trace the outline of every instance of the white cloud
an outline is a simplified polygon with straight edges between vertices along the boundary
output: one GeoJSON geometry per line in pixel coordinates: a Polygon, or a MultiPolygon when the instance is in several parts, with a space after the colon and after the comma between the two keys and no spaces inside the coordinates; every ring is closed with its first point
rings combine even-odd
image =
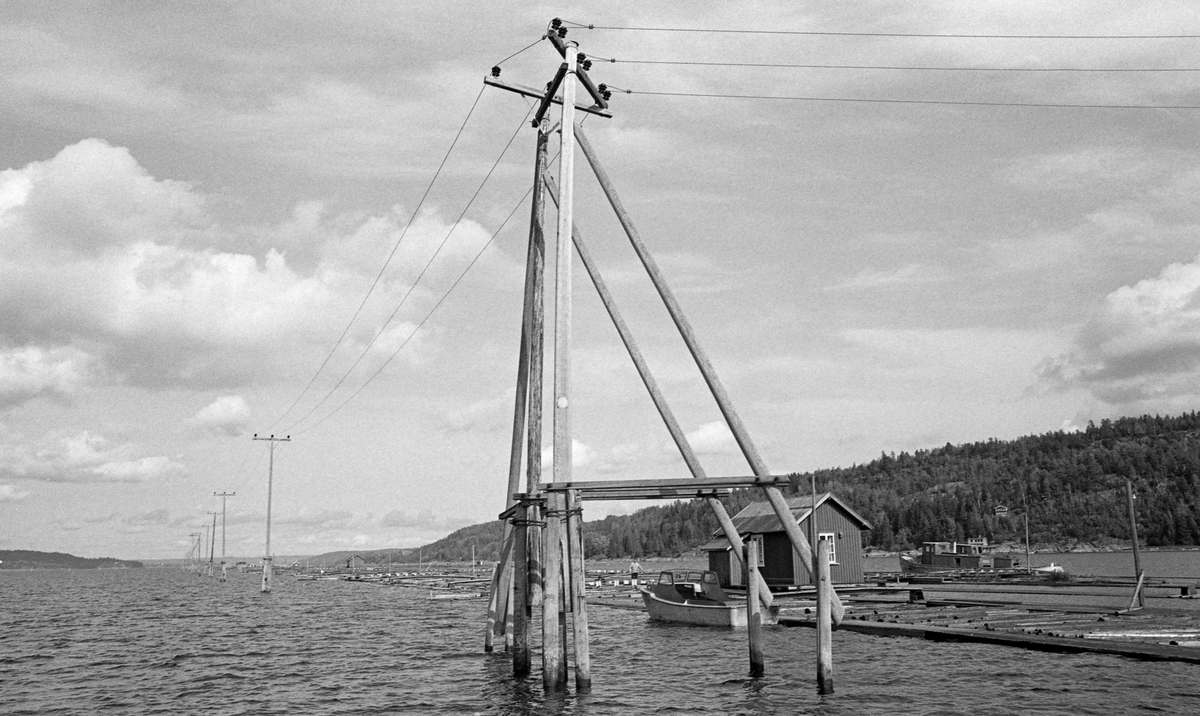
{"type": "Polygon", "coordinates": [[[104,437],[84,431],[73,435],[49,434],[38,440],[26,440],[15,434],[0,435],[0,475],[12,478],[62,483],[119,482],[142,482],[183,471],[183,465],[165,456],[135,457],[137,447],[131,444],[113,445],[104,437]]]}
{"type": "Polygon", "coordinates": [[[245,431],[250,418],[251,412],[245,400],[239,395],[219,397],[198,412],[189,422],[193,425],[217,435],[236,437],[242,435],[245,431]]]}
{"type": "Polygon", "coordinates": [[[737,445],[733,435],[724,421],[714,421],[703,424],[694,431],[689,432],[686,436],[694,451],[698,454],[721,454],[736,451],[737,445]]]}
{"type": "Polygon", "coordinates": [[[16,502],[22,500],[30,494],[30,492],[19,490],[12,485],[0,485],[0,502],[16,502]]]}
{"type": "Polygon", "coordinates": [[[81,350],[69,347],[46,349],[36,346],[27,346],[0,352],[0,406],[19,404],[40,395],[55,397],[70,397],[89,381],[95,369],[94,357],[81,350]]]}
{"type": "Polygon", "coordinates": [[[1058,386],[1083,386],[1106,402],[1136,407],[1137,402],[1151,399],[1189,401],[1200,395],[1200,376],[1196,370],[1200,365],[1200,260],[1199,256],[1194,262],[1170,264],[1156,277],[1119,288],[1108,295],[1096,313],[1079,333],[1074,350],[1044,361],[1041,367],[1042,376],[1058,386]]]}

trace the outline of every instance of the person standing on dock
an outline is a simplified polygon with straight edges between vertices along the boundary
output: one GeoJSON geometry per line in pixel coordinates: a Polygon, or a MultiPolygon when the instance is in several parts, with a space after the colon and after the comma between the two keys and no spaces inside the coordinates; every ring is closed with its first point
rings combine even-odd
{"type": "Polygon", "coordinates": [[[631,578],[631,585],[636,589],[638,585],[638,579],[641,568],[640,564],[635,560],[631,562],[629,569],[631,578]]]}

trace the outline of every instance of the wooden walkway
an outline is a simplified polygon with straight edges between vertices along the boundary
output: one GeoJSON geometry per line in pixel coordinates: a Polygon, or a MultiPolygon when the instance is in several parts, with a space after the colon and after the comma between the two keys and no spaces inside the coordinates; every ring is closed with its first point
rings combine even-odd
{"type": "MultiPolygon", "coordinates": [[[[1059,605],[1035,605],[942,599],[932,599],[923,603],[861,602],[847,601],[846,618],[837,629],[886,636],[902,636],[929,640],[984,643],[1063,653],[1093,653],[1118,655],[1137,659],[1178,661],[1200,664],[1200,612],[1151,608],[1125,613],[1059,605]]],[[[778,622],[784,626],[816,626],[811,608],[797,605],[787,609],[778,622]]]]}

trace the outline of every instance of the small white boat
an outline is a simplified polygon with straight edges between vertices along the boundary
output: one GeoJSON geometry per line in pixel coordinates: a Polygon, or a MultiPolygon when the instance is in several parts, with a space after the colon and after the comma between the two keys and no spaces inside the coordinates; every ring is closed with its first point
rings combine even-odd
{"type": "Polygon", "coordinates": [[[1062,573],[1065,571],[1063,567],[1052,562],[1051,565],[1033,568],[1031,571],[1036,573],[1047,574],[1057,574],[1062,573]]]}
{"type": "MultiPolygon", "coordinates": [[[[729,598],[720,587],[716,574],[711,571],[683,570],[661,571],[656,583],[638,588],[651,619],[707,626],[742,627],[747,625],[747,605],[744,599],[734,600],[729,598]]],[[[778,607],[770,607],[760,611],[763,624],[777,624],[778,607]]]]}

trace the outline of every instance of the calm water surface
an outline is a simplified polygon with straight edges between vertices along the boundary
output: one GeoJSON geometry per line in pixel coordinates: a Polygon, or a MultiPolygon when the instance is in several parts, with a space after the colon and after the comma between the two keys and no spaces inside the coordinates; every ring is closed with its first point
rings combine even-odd
{"type": "Polygon", "coordinates": [[[298,582],[281,575],[271,595],[260,594],[258,575],[232,575],[227,583],[172,570],[0,572],[0,713],[7,714],[613,714],[1043,714],[1200,713],[1200,668],[1181,664],[1140,662],[1113,657],[1056,655],[992,646],[947,644],[837,632],[834,636],[835,695],[820,696],[815,692],[813,630],[776,628],[765,635],[766,678],[748,679],[745,633],[650,623],[642,612],[592,607],[593,693],[554,700],[543,699],[539,671],[527,680],[513,680],[508,655],[482,653],[483,600],[426,602],[421,591],[336,581],[298,582]]]}

